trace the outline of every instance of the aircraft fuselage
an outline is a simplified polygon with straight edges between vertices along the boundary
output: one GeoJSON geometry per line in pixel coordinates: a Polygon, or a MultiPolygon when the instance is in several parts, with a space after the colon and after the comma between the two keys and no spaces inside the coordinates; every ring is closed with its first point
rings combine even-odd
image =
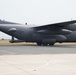
{"type": "MultiPolygon", "coordinates": [[[[69,30],[67,31],[65,30],[64,32],[63,29],[62,30],[59,26],[58,30],[55,28],[55,32],[53,29],[51,31],[51,29],[47,30],[39,30],[39,31],[34,28],[35,27],[26,26],[28,25],[14,24],[0,24],[0,31],[1,31],[11,36],[20,39],[18,40],[22,40],[26,42],[37,42],[37,44],[41,44],[43,42],[45,46],[48,42],[51,46],[51,42],[53,44],[56,42],[76,42],[76,24],[70,25],[68,25],[62,28],[67,29],[69,30]],[[73,31],[70,31],[71,30],[73,31]]],[[[55,27],[53,27],[52,27],[53,28],[55,27]]]]}

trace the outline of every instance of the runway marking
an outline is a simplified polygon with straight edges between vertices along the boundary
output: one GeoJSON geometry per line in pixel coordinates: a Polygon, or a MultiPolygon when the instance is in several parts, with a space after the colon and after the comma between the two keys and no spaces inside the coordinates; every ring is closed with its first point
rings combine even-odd
{"type": "Polygon", "coordinates": [[[36,69],[40,69],[45,67],[49,65],[50,62],[49,61],[45,61],[47,62],[42,66],[34,68],[34,72],[36,69]]]}

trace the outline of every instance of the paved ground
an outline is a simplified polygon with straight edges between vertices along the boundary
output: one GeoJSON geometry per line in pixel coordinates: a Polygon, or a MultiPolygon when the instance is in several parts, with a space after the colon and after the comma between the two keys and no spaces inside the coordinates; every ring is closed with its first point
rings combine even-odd
{"type": "Polygon", "coordinates": [[[0,75],[76,75],[76,44],[57,44],[54,46],[37,46],[34,44],[14,44],[12,45],[0,45],[0,75]]]}

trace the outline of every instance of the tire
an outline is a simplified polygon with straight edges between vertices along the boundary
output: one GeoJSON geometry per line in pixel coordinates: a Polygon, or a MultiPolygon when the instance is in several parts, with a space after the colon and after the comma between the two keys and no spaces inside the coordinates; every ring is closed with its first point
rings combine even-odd
{"type": "Polygon", "coordinates": [[[49,46],[53,46],[55,44],[53,43],[49,43],[49,46]]]}
{"type": "Polygon", "coordinates": [[[37,45],[40,46],[41,46],[42,43],[41,42],[37,42],[37,45]]]}
{"type": "Polygon", "coordinates": [[[58,43],[62,43],[64,42],[60,42],[58,43]]]}
{"type": "Polygon", "coordinates": [[[43,46],[47,46],[49,44],[47,43],[43,43],[42,42],[43,46]]]}

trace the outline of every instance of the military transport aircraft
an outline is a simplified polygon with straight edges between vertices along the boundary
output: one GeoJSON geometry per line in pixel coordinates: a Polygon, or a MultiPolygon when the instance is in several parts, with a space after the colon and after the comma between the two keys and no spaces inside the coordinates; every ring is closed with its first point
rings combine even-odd
{"type": "Polygon", "coordinates": [[[76,42],[76,20],[63,22],[60,23],[50,24],[38,26],[34,26],[33,24],[33,26],[20,24],[19,23],[15,23],[6,21],[0,20],[0,31],[1,31],[13,37],[12,38],[10,41],[11,43],[18,42],[36,42],[38,46],[39,45],[45,45],[43,46],[47,45],[51,45],[50,46],[55,44],[57,42],[61,43],[64,42],[76,42]],[[14,37],[18,39],[19,40],[14,40],[14,37]]]}

